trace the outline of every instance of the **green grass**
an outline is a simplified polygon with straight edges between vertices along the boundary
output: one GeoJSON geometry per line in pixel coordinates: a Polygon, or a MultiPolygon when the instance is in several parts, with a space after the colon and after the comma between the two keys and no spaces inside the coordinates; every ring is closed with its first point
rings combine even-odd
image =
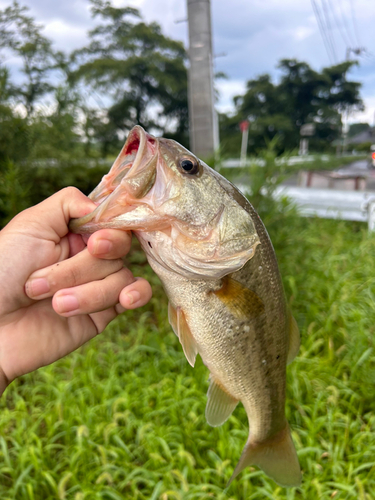
{"type": "Polygon", "coordinates": [[[194,370],[186,361],[178,341],[167,323],[167,301],[156,278],[145,263],[142,253],[135,249],[129,259],[134,274],[150,277],[155,292],[152,301],[142,309],[125,313],[101,335],[75,353],[55,364],[15,381],[7,390],[1,401],[0,426],[0,498],[22,500],[67,499],[81,500],[104,499],[190,500],[197,499],[336,499],[369,500],[375,498],[375,412],[374,393],[375,371],[374,351],[375,315],[375,237],[369,236],[363,224],[296,218],[286,213],[270,226],[290,304],[301,330],[302,345],[299,355],[288,369],[287,416],[291,425],[303,472],[303,487],[289,490],[279,487],[256,468],[247,468],[226,492],[224,488],[239,458],[248,435],[247,418],[241,405],[221,428],[209,428],[204,419],[208,372],[199,358],[194,370]]]}

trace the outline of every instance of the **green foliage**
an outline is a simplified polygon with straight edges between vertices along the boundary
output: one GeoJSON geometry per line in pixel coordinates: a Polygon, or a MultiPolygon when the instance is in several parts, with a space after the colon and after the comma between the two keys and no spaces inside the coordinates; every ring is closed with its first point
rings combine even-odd
{"type": "Polygon", "coordinates": [[[87,195],[96,187],[103,175],[107,173],[110,167],[110,162],[99,163],[94,161],[90,163],[71,162],[67,163],[50,160],[31,163],[24,162],[20,166],[10,161],[0,164],[0,195],[0,229],[15,215],[22,210],[38,203],[65,187],[70,186],[75,186],[87,195]]]}
{"type": "Polygon", "coordinates": [[[368,153],[369,152],[372,145],[374,144],[375,140],[373,141],[369,141],[358,144],[352,145],[353,149],[358,150],[356,151],[368,153]]]}
{"type": "Polygon", "coordinates": [[[26,181],[25,172],[11,161],[7,161],[3,166],[3,171],[0,170],[0,229],[16,215],[21,211],[27,208],[30,204],[29,190],[30,186],[26,181]]]}
{"type": "Polygon", "coordinates": [[[275,137],[279,138],[278,151],[290,150],[298,147],[300,136],[300,127],[307,123],[314,123],[316,128],[315,135],[309,139],[311,148],[315,150],[326,150],[332,141],[338,137],[341,132],[341,118],[340,113],[354,109],[359,110],[364,108],[359,91],[361,84],[347,79],[347,74],[352,66],[357,63],[352,61],[325,68],[319,73],[313,70],[307,63],[298,61],[294,59],[282,59],[278,66],[283,73],[279,84],[272,83],[270,75],[265,74],[247,82],[247,89],[244,95],[235,97],[234,102],[236,109],[235,115],[231,117],[222,117],[220,123],[221,136],[228,136],[227,143],[223,146],[228,154],[238,153],[239,147],[239,137],[238,123],[246,118],[250,122],[249,135],[249,150],[255,152],[261,147],[265,146],[267,142],[275,137]],[[234,151],[229,141],[234,139],[237,145],[234,151]]]}
{"type": "Polygon", "coordinates": [[[208,372],[199,359],[194,369],[188,365],[178,341],[167,323],[167,302],[157,278],[150,271],[141,252],[134,250],[129,263],[135,274],[151,278],[154,294],[150,304],[139,310],[126,312],[101,335],[78,351],[55,364],[15,381],[7,390],[1,402],[0,495],[4,500],[55,499],[197,499],[288,499],[333,498],[341,500],[372,499],[375,495],[375,426],[373,392],[375,372],[374,356],[374,315],[375,285],[372,257],[375,251],[375,241],[361,224],[298,218],[291,216],[273,227],[271,235],[275,245],[289,301],[301,330],[302,344],[299,355],[288,369],[287,416],[291,425],[304,476],[301,488],[287,490],[279,487],[255,468],[247,468],[228,490],[224,489],[246,441],[248,430],[246,415],[241,405],[221,428],[210,428],[204,420],[208,372]]]}
{"type": "Polygon", "coordinates": [[[28,114],[33,114],[35,104],[39,97],[44,95],[53,88],[48,80],[49,73],[53,66],[53,54],[50,40],[43,36],[41,32],[41,26],[37,25],[34,19],[27,15],[28,7],[21,7],[17,1],[13,0],[13,4],[0,11],[0,50],[5,49],[13,51],[23,61],[22,71],[25,77],[25,81],[17,89],[17,97],[22,99],[22,101],[28,114]]]}
{"type": "MultiPolygon", "coordinates": [[[[175,134],[176,139],[186,143],[188,123],[187,114],[187,88],[186,53],[182,43],[171,39],[162,34],[160,26],[156,23],[147,24],[140,20],[140,11],[129,7],[119,8],[113,7],[108,1],[96,0],[91,2],[93,6],[93,16],[101,18],[101,22],[90,34],[91,42],[87,48],[78,51],[73,55],[77,69],[70,74],[71,81],[83,80],[99,92],[105,92],[113,101],[106,114],[107,137],[110,131],[129,131],[136,123],[148,129],[156,129],[164,134],[171,130],[170,121],[176,121],[175,134]],[[155,113],[150,112],[151,107],[161,108],[155,113]]],[[[95,137],[100,141],[102,136],[101,130],[95,137]]]]}
{"type": "Polygon", "coordinates": [[[28,9],[14,0],[11,5],[0,10],[0,56],[14,56],[19,63],[23,76],[22,81],[14,83],[8,69],[0,63],[0,163],[9,160],[18,162],[46,159],[55,159],[63,162],[98,156],[99,150],[102,157],[118,152],[125,134],[137,123],[187,145],[188,118],[187,113],[187,83],[186,54],[182,43],[164,36],[158,24],[142,22],[137,8],[115,8],[109,1],[97,0],[91,2],[93,15],[101,21],[89,34],[91,41],[88,47],[69,54],[54,51],[50,40],[42,34],[42,28],[28,13],[28,9]]]}
{"type": "MultiPolygon", "coordinates": [[[[76,500],[88,499],[183,500],[203,499],[234,500],[253,499],[290,500],[320,498],[347,500],[372,500],[375,495],[375,425],[373,393],[375,378],[374,346],[375,330],[375,278],[373,272],[375,241],[363,224],[301,218],[284,200],[281,205],[271,200],[272,191],[289,169],[286,162],[277,165],[274,140],[263,153],[265,167],[252,166],[246,175],[252,175],[252,201],[265,221],[275,247],[289,303],[301,331],[300,354],[288,369],[287,414],[303,471],[303,485],[296,489],[282,489],[255,468],[247,468],[226,491],[226,485],[240,456],[248,434],[247,417],[241,404],[224,425],[218,428],[209,428],[204,417],[209,373],[199,358],[194,369],[187,363],[177,338],[168,324],[167,301],[157,277],[152,273],[139,246],[135,243],[127,263],[135,275],[149,279],[153,288],[153,299],[141,309],[124,313],[99,336],[76,352],[54,364],[12,382],[0,402],[0,497],[5,500],[55,499],[76,500]]],[[[68,184],[91,189],[109,166],[83,167],[35,167],[22,170],[9,162],[0,179],[0,198],[8,203],[8,215],[68,184]],[[25,191],[25,177],[30,188],[25,191]]]]}

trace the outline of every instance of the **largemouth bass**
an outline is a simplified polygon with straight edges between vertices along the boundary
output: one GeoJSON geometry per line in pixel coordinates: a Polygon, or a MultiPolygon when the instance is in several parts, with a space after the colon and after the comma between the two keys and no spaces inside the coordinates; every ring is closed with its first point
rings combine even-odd
{"type": "Polygon", "coordinates": [[[151,136],[138,126],[132,129],[124,146],[109,172],[89,196],[98,206],[92,213],[82,218],[71,221],[70,228],[73,233],[87,234],[102,228],[114,228],[133,231],[146,254],[150,265],[160,278],[169,299],[169,321],[180,342],[189,363],[193,366],[198,353],[210,372],[210,383],[207,395],[206,420],[212,426],[219,426],[229,418],[239,401],[243,404],[248,416],[250,430],[248,440],[230,481],[249,465],[256,465],[281,486],[298,486],[301,481],[300,467],[285,416],[286,366],[296,355],[299,347],[298,327],[287,308],[275,254],[265,227],[251,204],[232,184],[175,141],[151,136]]]}

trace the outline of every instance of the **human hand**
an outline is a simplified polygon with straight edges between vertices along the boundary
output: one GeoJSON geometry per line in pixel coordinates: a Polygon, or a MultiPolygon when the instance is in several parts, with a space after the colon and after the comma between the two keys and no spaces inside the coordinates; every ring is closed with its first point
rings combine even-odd
{"type": "Polygon", "coordinates": [[[97,206],[76,188],[66,188],[41,203],[18,214],[0,233],[0,395],[7,385],[17,377],[49,364],[68,354],[104,330],[108,323],[124,310],[143,306],[151,297],[151,288],[148,282],[141,278],[134,278],[131,272],[124,267],[121,258],[130,250],[131,234],[124,231],[105,229],[91,235],[86,244],[81,236],[68,233],[69,219],[84,216],[97,206]]]}

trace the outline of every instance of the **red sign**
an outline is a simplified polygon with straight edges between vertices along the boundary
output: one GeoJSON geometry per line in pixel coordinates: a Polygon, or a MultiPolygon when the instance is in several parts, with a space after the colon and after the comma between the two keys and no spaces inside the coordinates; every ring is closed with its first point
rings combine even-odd
{"type": "Polygon", "coordinates": [[[244,131],[248,130],[249,126],[249,121],[245,120],[243,121],[241,121],[239,125],[241,132],[246,132],[244,131]]]}

